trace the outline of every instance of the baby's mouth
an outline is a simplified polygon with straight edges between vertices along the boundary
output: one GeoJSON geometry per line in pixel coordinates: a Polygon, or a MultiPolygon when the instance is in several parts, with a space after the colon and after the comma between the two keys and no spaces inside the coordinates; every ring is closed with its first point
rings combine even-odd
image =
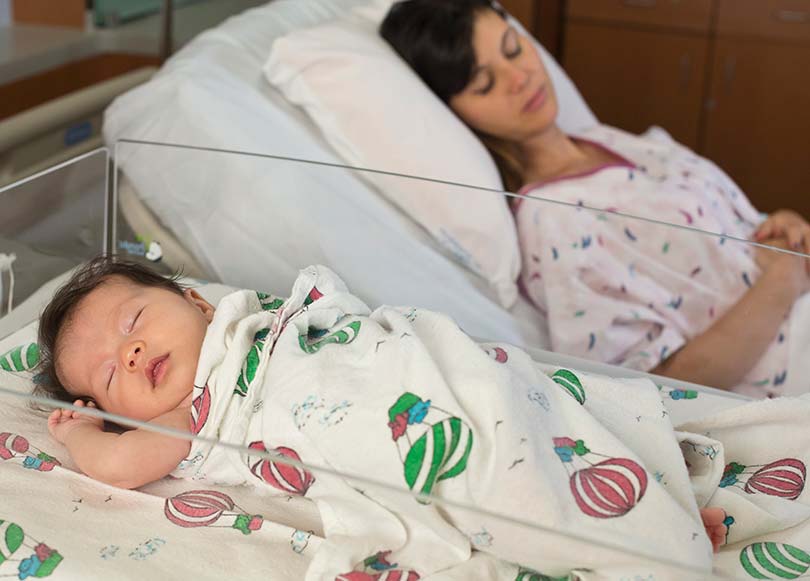
{"type": "Polygon", "coordinates": [[[151,359],[144,371],[154,388],[162,380],[165,375],[167,368],[167,359],[169,358],[169,354],[165,354],[165,355],[151,359]]]}

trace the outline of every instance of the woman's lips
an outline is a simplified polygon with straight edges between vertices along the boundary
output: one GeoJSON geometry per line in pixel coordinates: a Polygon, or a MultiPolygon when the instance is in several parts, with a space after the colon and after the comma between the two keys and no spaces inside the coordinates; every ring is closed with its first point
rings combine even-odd
{"type": "Polygon", "coordinates": [[[165,376],[168,366],[167,362],[169,355],[167,354],[160,357],[154,358],[150,361],[145,370],[145,374],[155,388],[160,383],[165,376]]]}
{"type": "Polygon", "coordinates": [[[529,100],[523,108],[523,112],[528,113],[536,111],[543,106],[546,100],[546,94],[547,96],[545,85],[542,85],[537,91],[529,100]]]}

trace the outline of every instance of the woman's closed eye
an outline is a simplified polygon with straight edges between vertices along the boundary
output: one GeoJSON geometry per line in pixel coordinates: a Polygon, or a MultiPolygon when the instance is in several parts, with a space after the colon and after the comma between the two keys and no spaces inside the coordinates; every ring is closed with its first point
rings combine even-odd
{"type": "Polygon", "coordinates": [[[495,83],[493,75],[489,72],[481,71],[476,75],[474,92],[479,95],[484,95],[490,92],[494,86],[495,83]]]}
{"type": "Polygon", "coordinates": [[[505,57],[509,59],[517,58],[522,52],[523,49],[520,40],[518,33],[512,28],[510,28],[505,35],[502,47],[502,51],[505,57]]]}

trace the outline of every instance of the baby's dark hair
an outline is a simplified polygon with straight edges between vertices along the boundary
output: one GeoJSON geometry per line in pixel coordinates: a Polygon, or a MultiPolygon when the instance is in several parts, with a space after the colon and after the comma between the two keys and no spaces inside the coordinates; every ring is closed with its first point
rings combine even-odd
{"type": "Polygon", "coordinates": [[[474,22],[476,14],[483,10],[493,10],[505,19],[505,12],[490,0],[403,0],[393,5],[380,26],[380,34],[440,99],[446,103],[465,88],[472,79],[476,64],[476,57],[473,45],[474,22]]]}
{"type": "Polygon", "coordinates": [[[58,376],[56,364],[58,356],[58,342],[61,334],[70,324],[76,308],[85,297],[115,276],[124,278],[140,286],[160,288],[183,295],[184,289],[177,281],[179,274],[169,277],[165,277],[154,270],[138,263],[120,259],[114,256],[99,256],[79,268],[63,286],[59,288],[42,313],[39,323],[38,340],[40,359],[34,394],[72,403],[76,398],[67,391],[58,376]]]}

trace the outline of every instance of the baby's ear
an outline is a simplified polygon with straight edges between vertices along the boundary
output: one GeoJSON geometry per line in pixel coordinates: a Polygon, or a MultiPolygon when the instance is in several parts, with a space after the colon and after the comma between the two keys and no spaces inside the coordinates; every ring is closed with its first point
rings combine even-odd
{"type": "Polygon", "coordinates": [[[213,306],[208,302],[194,289],[186,289],[183,293],[184,297],[193,305],[198,308],[205,317],[209,323],[212,321],[213,315],[215,310],[213,306]]]}

